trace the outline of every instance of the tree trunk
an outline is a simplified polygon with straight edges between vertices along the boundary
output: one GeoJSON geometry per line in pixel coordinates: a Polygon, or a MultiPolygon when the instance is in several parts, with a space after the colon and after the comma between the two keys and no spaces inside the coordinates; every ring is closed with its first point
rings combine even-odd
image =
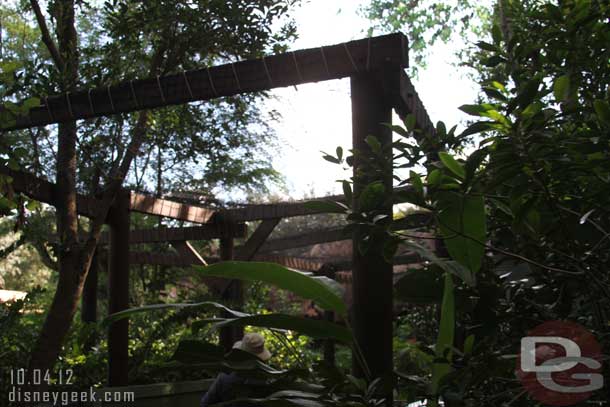
{"type": "MultiPolygon", "coordinates": [[[[91,224],[89,236],[82,246],[78,240],[78,220],[76,208],[76,144],[77,130],[75,122],[60,124],[58,130],[57,178],[58,195],[56,200],[57,216],[57,223],[60,245],[58,256],[59,270],[59,279],[56,291],[46,319],[30,357],[29,371],[52,369],[59,355],[77,309],[89,268],[99,240],[104,222],[134,158],[138,152],[146,133],[148,113],[144,111],[139,114],[132,138],[120,164],[116,167],[106,188],[91,224]]],[[[44,17],[36,0],[30,1],[41,30],[43,42],[47,45],[62,79],[61,88],[63,92],[75,90],[78,78],[77,36],[75,26],[74,0],[67,0],[55,3],[58,44],[57,48],[50,35],[44,17]]],[[[153,60],[151,72],[156,73],[161,57],[157,54],[153,60]]]]}
{"type": "MultiPolygon", "coordinates": [[[[31,354],[29,370],[38,369],[44,370],[52,368],[56,360],[77,308],[85,277],[81,272],[81,253],[78,237],[78,221],[76,203],[76,169],[77,165],[76,148],[77,129],[75,121],[58,125],[58,146],[56,180],[58,191],[56,203],[57,223],[59,238],[58,260],[59,266],[59,279],[57,289],[41,332],[31,354]]],[[[36,13],[44,41],[55,56],[54,61],[62,77],[61,90],[65,92],[75,90],[78,78],[78,67],[77,38],[75,26],[74,1],[69,0],[56,3],[56,13],[58,46],[55,48],[37,3],[32,0],[32,5],[36,13]]]]}

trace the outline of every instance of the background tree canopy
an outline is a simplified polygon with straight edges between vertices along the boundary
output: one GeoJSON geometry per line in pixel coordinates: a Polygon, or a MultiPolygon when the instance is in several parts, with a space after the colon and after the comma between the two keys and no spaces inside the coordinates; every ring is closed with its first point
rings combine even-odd
{"type": "MultiPolygon", "coordinates": [[[[430,405],[463,406],[494,405],[535,406],[515,376],[515,357],[522,336],[545,320],[573,320],[588,328],[607,351],[610,344],[610,257],[610,159],[610,4],[601,0],[499,0],[488,5],[466,1],[456,2],[373,0],[363,7],[374,30],[391,31],[402,29],[409,33],[415,62],[424,65],[426,47],[438,40],[450,41],[453,33],[471,41],[460,62],[474,68],[481,87],[480,97],[460,109],[474,118],[461,133],[439,121],[433,135],[419,131],[411,114],[402,126],[392,127],[397,136],[387,152],[373,134],[365,140],[376,155],[367,165],[371,174],[386,170],[380,159],[394,152],[396,184],[412,186],[405,196],[411,204],[432,214],[435,224],[431,229],[444,243],[435,254],[416,241],[416,236],[394,230],[394,220],[377,210],[386,193],[382,184],[374,181],[361,190],[359,212],[346,211],[347,222],[367,230],[366,237],[356,244],[357,251],[379,250],[390,260],[400,244],[423,257],[427,262],[402,274],[394,286],[400,309],[395,319],[395,361],[398,395],[408,401],[428,399],[430,405]]],[[[128,178],[130,185],[163,193],[173,189],[190,190],[204,200],[216,186],[224,188],[243,186],[261,192],[266,182],[277,177],[258,150],[259,143],[273,143],[269,119],[275,115],[259,107],[264,93],[149,112],[149,117],[130,115],[88,121],[78,127],[78,188],[89,193],[104,187],[120,160],[135,129],[145,126],[145,137],[128,178]]],[[[163,74],[283,49],[296,33],[288,12],[297,2],[266,1],[133,2],[79,3],[77,10],[78,86],[104,85],[117,79],[163,74]]],[[[208,343],[216,334],[199,331],[222,306],[208,302],[209,293],[192,286],[189,276],[174,269],[140,267],[131,288],[134,306],[163,300],[165,304],[125,312],[134,320],[132,377],[141,382],[202,377],[196,366],[171,372],[162,364],[171,358],[184,362],[185,354],[206,357],[219,354],[208,343]],[[168,316],[146,313],[162,308],[179,310],[168,316]]],[[[317,358],[315,343],[298,336],[275,338],[283,367],[298,365],[302,370],[279,371],[263,368],[266,374],[285,379],[284,387],[311,381],[308,392],[284,394],[292,405],[380,405],[377,379],[366,382],[344,373],[348,357],[344,351],[338,369],[311,363],[317,358]]],[[[29,17],[30,6],[25,2],[15,9],[3,8],[3,56],[1,93],[8,100],[64,90],[67,80],[55,63],[52,48],[38,44],[38,30],[29,17]]],[[[253,284],[245,316],[235,311],[217,324],[256,322],[257,326],[299,328],[314,337],[329,335],[352,346],[349,327],[321,325],[282,314],[296,309],[294,295],[253,284]]],[[[7,164],[51,177],[61,135],[42,128],[3,135],[0,157],[7,164]]],[[[33,205],[27,212],[22,201],[5,193],[5,209],[23,230],[0,242],[3,255],[12,254],[25,238],[41,253],[40,262],[53,266],[62,253],[36,239],[50,223],[47,211],[33,205]]],[[[78,368],[78,376],[96,384],[103,375],[104,341],[85,357],[83,350],[95,327],[72,326],[60,363],[78,368]]],[[[42,324],[37,313],[20,319],[20,307],[36,307],[31,299],[2,313],[4,354],[15,363],[23,359],[37,338],[19,336],[19,332],[42,324]]],[[[315,292],[333,304],[342,304],[334,291],[273,266],[275,282],[300,294],[315,292]]],[[[259,264],[229,271],[247,280],[267,266],[259,264]]],[[[46,13],[56,25],[65,10],[52,0],[46,13]]],[[[336,157],[326,154],[327,160],[349,166],[353,159],[338,148],[336,157]]],[[[283,224],[278,232],[290,235],[304,227],[298,222],[283,224]]],[[[141,228],[156,221],[140,216],[133,221],[141,228]]],[[[336,217],[315,217],[314,223],[335,223],[336,217]]],[[[607,401],[603,391],[594,394],[591,403],[607,401]]],[[[352,178],[343,182],[346,195],[352,194],[352,178]]],[[[0,227],[7,232],[12,225],[5,222],[0,227]]],[[[222,264],[211,271],[227,272],[222,264]]],[[[603,375],[610,378],[607,362],[603,375]]]]}

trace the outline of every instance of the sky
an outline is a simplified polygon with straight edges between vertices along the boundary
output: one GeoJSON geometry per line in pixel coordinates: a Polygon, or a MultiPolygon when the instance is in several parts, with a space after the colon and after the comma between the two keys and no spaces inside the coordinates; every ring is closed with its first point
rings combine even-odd
{"type": "MultiPolygon", "coordinates": [[[[341,187],[335,180],[348,178],[350,174],[342,171],[341,167],[323,160],[321,151],[333,153],[338,145],[346,150],[351,148],[351,113],[349,79],[299,85],[296,91],[293,87],[274,90],[272,94],[277,98],[268,104],[282,114],[282,120],[274,126],[282,146],[280,154],[274,157],[273,166],[286,178],[287,192],[273,191],[285,198],[299,199],[313,196],[322,196],[332,193],[341,193],[341,187]]],[[[418,78],[413,81],[416,89],[433,122],[442,120],[450,127],[465,119],[465,115],[457,108],[463,104],[472,103],[477,96],[477,86],[459,72],[450,62],[455,61],[453,45],[441,44],[432,48],[427,70],[421,70],[418,78]]],[[[357,9],[363,0],[311,0],[293,13],[296,21],[299,37],[290,48],[294,50],[335,44],[366,37],[369,21],[357,15],[357,9]]]]}

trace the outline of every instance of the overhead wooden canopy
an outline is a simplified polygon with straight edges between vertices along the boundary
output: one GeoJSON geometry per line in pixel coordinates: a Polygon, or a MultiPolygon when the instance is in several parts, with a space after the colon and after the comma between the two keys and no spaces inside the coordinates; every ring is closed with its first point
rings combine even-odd
{"type": "MultiPolygon", "coordinates": [[[[241,223],[248,221],[274,219],[314,214],[325,213],[325,209],[321,207],[313,207],[307,204],[308,201],[283,202],[270,204],[251,205],[240,208],[218,210],[196,205],[183,203],[131,191],[129,191],[129,210],[135,212],[158,216],[200,224],[213,223],[219,220],[241,223]]],[[[0,174],[8,175],[13,179],[11,185],[15,192],[22,193],[31,198],[51,205],[55,205],[57,190],[56,184],[24,172],[11,170],[6,167],[0,167],[0,174]]],[[[95,216],[95,210],[100,203],[95,197],[77,194],[77,210],[80,215],[88,217],[95,216]]],[[[333,201],[346,202],[343,194],[316,198],[309,201],[333,201]]],[[[406,191],[411,187],[394,188],[395,192],[406,191]]],[[[398,194],[395,203],[405,202],[398,194]]]]}
{"type": "Polygon", "coordinates": [[[334,45],[296,51],[153,78],[121,82],[93,89],[77,91],[43,98],[41,106],[32,108],[27,116],[18,117],[15,124],[3,126],[4,131],[110,115],[204,100],[301,84],[342,78],[389,67],[408,67],[407,38],[401,34],[391,34],[334,45]]]}

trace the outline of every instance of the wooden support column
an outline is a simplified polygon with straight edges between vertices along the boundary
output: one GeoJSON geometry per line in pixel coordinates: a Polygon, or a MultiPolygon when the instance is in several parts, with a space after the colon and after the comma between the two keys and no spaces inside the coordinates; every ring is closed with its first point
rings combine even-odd
{"type": "MultiPolygon", "coordinates": [[[[243,306],[243,285],[241,281],[237,280],[231,280],[230,283],[224,291],[222,295],[223,302],[227,302],[228,307],[243,306]]],[[[228,326],[220,329],[219,334],[219,340],[220,344],[227,352],[231,350],[234,342],[242,338],[244,332],[242,326],[228,326]]],[[[232,237],[220,238],[220,251],[221,261],[228,261],[234,259],[234,240],[232,237]]],[[[223,317],[229,317],[230,315],[224,313],[223,317]]]]}
{"type": "MultiPolygon", "coordinates": [[[[377,246],[371,245],[365,255],[361,254],[358,248],[364,233],[363,229],[357,228],[353,235],[353,303],[351,311],[352,324],[357,342],[361,349],[372,378],[391,376],[393,370],[392,355],[392,324],[393,308],[392,289],[393,285],[392,266],[384,260],[379,239],[371,239],[377,246]]],[[[368,183],[375,181],[381,181],[385,187],[384,202],[374,209],[392,217],[392,156],[391,151],[392,131],[382,124],[392,122],[392,110],[391,101],[384,96],[382,80],[378,79],[395,72],[383,72],[377,77],[373,74],[352,75],[351,83],[353,148],[362,154],[354,160],[354,196],[353,205],[356,211],[360,210],[358,197],[368,183]],[[376,158],[365,140],[371,134],[378,139],[385,154],[385,159],[376,158]],[[374,161],[376,166],[383,165],[383,171],[373,171],[369,161],[374,161]]],[[[354,356],[353,368],[354,374],[361,377],[365,376],[365,370],[354,356]]],[[[389,406],[391,404],[391,391],[386,395],[389,406]]]]}
{"type": "MultiPolygon", "coordinates": [[[[129,195],[122,191],[117,197],[115,203],[108,216],[108,223],[110,227],[109,238],[110,242],[109,247],[108,273],[109,283],[109,314],[115,313],[128,308],[129,304],[129,240],[130,228],[129,195]]],[[[128,318],[110,324],[108,334],[108,355],[109,361],[108,386],[124,386],[128,384],[128,318]]]]}
{"type": "Polygon", "coordinates": [[[83,290],[81,308],[81,320],[86,323],[97,322],[97,299],[98,279],[99,257],[96,251],[92,259],[89,271],[86,278],[83,290]]]}

